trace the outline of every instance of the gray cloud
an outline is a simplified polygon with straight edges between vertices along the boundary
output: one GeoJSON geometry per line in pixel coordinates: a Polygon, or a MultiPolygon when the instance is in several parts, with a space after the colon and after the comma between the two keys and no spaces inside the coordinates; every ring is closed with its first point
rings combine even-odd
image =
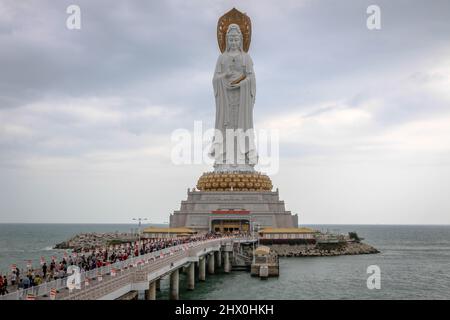
{"type": "MultiPolygon", "coordinates": [[[[0,206],[0,220],[10,221],[15,214],[24,221],[36,217],[25,205],[19,206],[14,202],[30,197],[47,220],[55,219],[56,210],[67,210],[71,198],[62,187],[68,174],[71,180],[70,194],[80,194],[85,212],[91,207],[102,209],[99,220],[114,212],[120,221],[127,221],[127,217],[100,202],[120,193],[125,207],[133,188],[148,188],[148,192],[167,193],[155,207],[155,216],[162,221],[184,196],[184,190],[174,191],[171,182],[186,186],[194,185],[199,167],[181,171],[168,162],[171,132],[178,128],[192,129],[194,120],[203,120],[206,126],[212,126],[215,111],[211,82],[212,74],[218,54],[215,30],[218,17],[234,6],[250,15],[253,26],[251,52],[257,77],[257,96],[255,110],[256,127],[279,128],[282,132],[281,154],[287,165],[279,172],[279,181],[287,188],[292,188],[286,172],[321,163],[371,163],[373,172],[383,176],[383,162],[388,169],[392,163],[408,165],[426,165],[443,174],[434,176],[434,188],[440,189],[449,172],[441,167],[449,162],[449,132],[444,125],[450,118],[448,86],[450,82],[450,46],[448,42],[450,2],[446,1],[375,1],[382,9],[382,30],[370,32],[366,27],[366,9],[373,1],[201,1],[76,1],[82,12],[82,31],[70,31],[65,27],[66,9],[73,1],[27,1],[13,2],[0,0],[0,162],[0,190],[8,190],[9,195],[0,206]],[[40,181],[45,187],[41,192],[57,193],[62,197],[54,207],[41,202],[34,188],[40,181]],[[90,177],[101,172],[105,175],[97,185],[98,199],[84,193],[90,177]],[[130,188],[108,188],[106,181],[124,181],[130,178],[130,188]],[[134,176],[138,168],[149,180],[134,176]],[[162,181],[159,186],[150,181],[162,181]]],[[[436,221],[450,222],[443,213],[450,204],[442,198],[436,206],[436,221]]],[[[305,173],[311,184],[313,178],[325,184],[329,177],[312,170],[305,173]]],[[[140,193],[139,202],[132,207],[138,211],[148,208],[147,197],[140,193]]],[[[340,222],[324,220],[310,218],[309,222],[340,222]]],[[[302,207],[292,196],[295,211],[302,207]]],[[[422,214],[418,212],[414,221],[423,222],[422,214]]],[[[404,199],[399,197],[396,207],[402,208],[404,199]]],[[[320,216],[326,217],[325,208],[320,208],[320,216]]],[[[390,214],[386,214],[383,221],[390,222],[390,214]]],[[[315,211],[311,201],[308,210],[315,211]]]]}

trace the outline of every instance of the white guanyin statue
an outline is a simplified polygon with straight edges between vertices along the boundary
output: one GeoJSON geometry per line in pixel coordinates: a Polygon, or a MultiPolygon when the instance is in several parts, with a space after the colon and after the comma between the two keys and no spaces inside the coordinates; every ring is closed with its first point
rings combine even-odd
{"type": "Polygon", "coordinates": [[[225,49],[218,59],[213,79],[213,84],[216,106],[215,133],[210,154],[215,160],[214,168],[216,172],[243,171],[253,171],[258,159],[255,142],[253,124],[253,109],[255,101],[256,86],[252,60],[250,56],[243,48],[243,35],[238,24],[232,23],[227,26],[225,37],[225,49]]]}
{"type": "Polygon", "coordinates": [[[255,101],[256,83],[252,60],[248,52],[250,46],[252,29],[250,17],[234,8],[219,18],[217,28],[217,39],[221,54],[218,58],[213,78],[213,84],[216,108],[215,129],[214,136],[209,154],[214,160],[214,172],[204,172],[199,179],[196,186],[199,191],[218,192],[264,192],[271,191],[273,187],[271,180],[267,175],[256,171],[254,167],[258,161],[258,154],[256,148],[253,118],[253,110],[255,101]]]}

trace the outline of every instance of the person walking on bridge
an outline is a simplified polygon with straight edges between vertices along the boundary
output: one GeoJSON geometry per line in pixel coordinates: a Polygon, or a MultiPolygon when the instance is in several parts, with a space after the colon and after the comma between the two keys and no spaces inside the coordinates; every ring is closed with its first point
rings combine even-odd
{"type": "Polygon", "coordinates": [[[30,278],[26,276],[27,277],[24,277],[22,282],[23,286],[23,289],[28,289],[30,287],[31,283],[30,278]]]}
{"type": "Polygon", "coordinates": [[[8,281],[6,275],[4,275],[3,278],[3,294],[7,294],[9,293],[8,290],[8,281]]]}
{"type": "Polygon", "coordinates": [[[16,270],[12,271],[11,280],[11,285],[14,286],[16,285],[17,277],[16,271],[14,271],[16,270]]]}
{"type": "Polygon", "coordinates": [[[42,267],[43,278],[46,279],[47,271],[47,266],[45,261],[42,267]]]}

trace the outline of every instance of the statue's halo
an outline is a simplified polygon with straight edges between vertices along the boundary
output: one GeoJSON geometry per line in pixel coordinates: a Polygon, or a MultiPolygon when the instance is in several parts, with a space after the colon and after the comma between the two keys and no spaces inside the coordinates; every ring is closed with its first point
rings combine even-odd
{"type": "Polygon", "coordinates": [[[234,8],[219,18],[218,22],[217,31],[217,38],[219,47],[222,54],[226,49],[226,35],[228,28],[229,24],[237,24],[240,28],[243,38],[243,51],[248,52],[250,46],[251,38],[251,20],[246,14],[241,12],[235,8],[234,8]]]}

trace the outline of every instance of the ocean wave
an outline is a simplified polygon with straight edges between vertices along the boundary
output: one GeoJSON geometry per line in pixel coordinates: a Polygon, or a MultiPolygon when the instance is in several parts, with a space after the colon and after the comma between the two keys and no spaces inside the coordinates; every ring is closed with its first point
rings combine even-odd
{"type": "Polygon", "coordinates": [[[54,246],[48,246],[40,250],[43,251],[49,251],[54,250],[53,247],[54,246]]]}

